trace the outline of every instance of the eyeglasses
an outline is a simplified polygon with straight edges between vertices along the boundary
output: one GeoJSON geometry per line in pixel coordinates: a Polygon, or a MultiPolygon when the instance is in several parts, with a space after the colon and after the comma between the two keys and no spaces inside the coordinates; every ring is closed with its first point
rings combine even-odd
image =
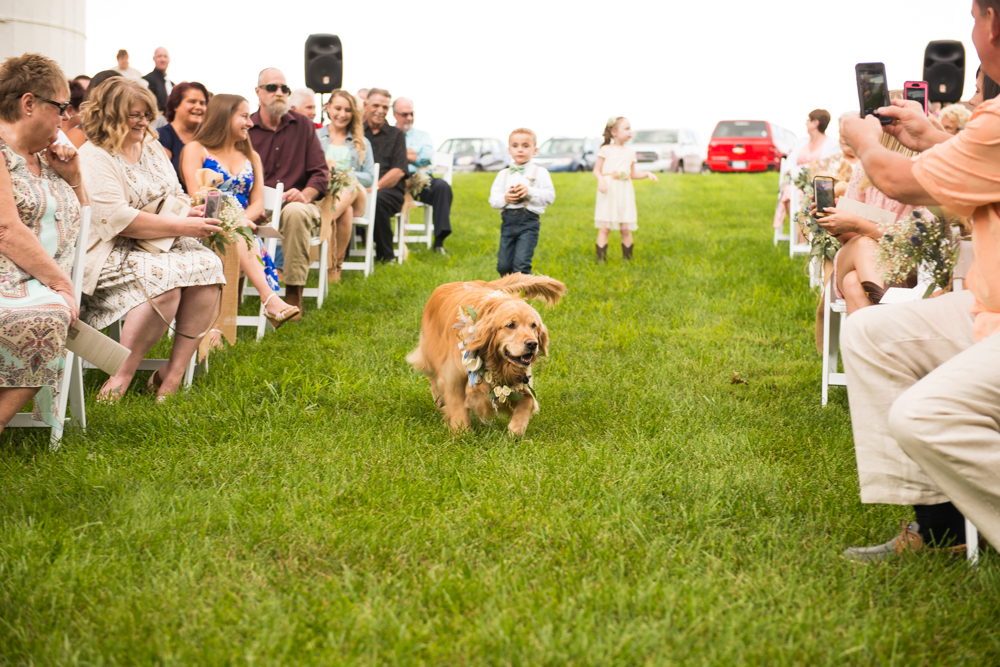
{"type": "Polygon", "coordinates": [[[414,116],[414,112],[401,112],[396,114],[402,117],[412,117],[414,116]]]}
{"type": "Polygon", "coordinates": [[[60,115],[65,115],[70,104],[69,102],[63,103],[57,102],[53,100],[35,94],[35,97],[40,100],[48,103],[58,108],[60,115]]]}
{"type": "Polygon", "coordinates": [[[143,120],[146,120],[148,122],[152,122],[153,118],[150,118],[148,114],[131,114],[127,116],[127,117],[130,122],[135,123],[139,123],[143,120]]]}
{"type": "Polygon", "coordinates": [[[287,85],[283,84],[267,84],[261,87],[269,93],[276,93],[279,89],[286,95],[290,95],[292,91],[287,85]]]}

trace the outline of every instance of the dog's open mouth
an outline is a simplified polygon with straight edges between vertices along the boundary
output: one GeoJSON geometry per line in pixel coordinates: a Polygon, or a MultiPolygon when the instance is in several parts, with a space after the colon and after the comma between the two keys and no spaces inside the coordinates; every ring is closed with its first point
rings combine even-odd
{"type": "Polygon", "coordinates": [[[529,366],[532,362],[534,357],[533,353],[526,354],[521,356],[514,356],[509,353],[504,351],[506,357],[511,361],[515,363],[525,367],[529,366]]]}

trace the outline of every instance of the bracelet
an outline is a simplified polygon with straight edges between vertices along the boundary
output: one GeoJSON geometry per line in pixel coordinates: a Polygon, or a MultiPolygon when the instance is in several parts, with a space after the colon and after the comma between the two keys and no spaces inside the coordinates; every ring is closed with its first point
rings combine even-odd
{"type": "Polygon", "coordinates": [[[82,185],[82,181],[76,185],[70,185],[70,187],[74,189],[78,188],[82,185]]]}

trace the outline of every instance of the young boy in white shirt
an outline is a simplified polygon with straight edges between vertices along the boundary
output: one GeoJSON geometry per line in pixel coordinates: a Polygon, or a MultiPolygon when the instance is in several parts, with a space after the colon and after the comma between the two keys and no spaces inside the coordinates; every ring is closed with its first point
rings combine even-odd
{"type": "Polygon", "coordinates": [[[492,186],[489,201],[492,207],[501,211],[502,224],[497,269],[501,277],[516,272],[531,274],[533,253],[537,244],[540,226],[540,216],[555,199],[555,190],[547,170],[532,163],[531,159],[537,152],[535,133],[529,129],[519,128],[510,133],[509,150],[513,165],[499,172],[492,186]]]}

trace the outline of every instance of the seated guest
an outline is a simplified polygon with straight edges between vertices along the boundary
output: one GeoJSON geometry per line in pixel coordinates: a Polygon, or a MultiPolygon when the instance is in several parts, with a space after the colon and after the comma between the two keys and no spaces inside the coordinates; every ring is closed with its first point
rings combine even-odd
{"type": "Polygon", "coordinates": [[[84,91],[88,88],[91,82],[91,77],[87,75],[78,75],[71,81],[79,83],[82,87],[84,91]]]}
{"type": "MultiPolygon", "coordinates": [[[[248,102],[242,96],[222,94],[214,96],[209,104],[204,118],[193,140],[185,146],[182,159],[182,175],[190,193],[197,180],[196,173],[201,169],[209,169],[220,174],[224,180],[218,187],[220,191],[234,195],[245,211],[244,225],[256,228],[254,221],[263,217],[263,181],[260,157],[252,148],[249,138],[249,130],[252,125],[248,102]]],[[[264,305],[266,316],[276,329],[299,312],[299,308],[287,305],[268,284],[258,243],[251,251],[240,237],[234,242],[239,252],[241,269],[259,293],[264,305]]],[[[216,339],[213,344],[222,342],[216,339]]]]}
{"type": "MultiPolygon", "coordinates": [[[[282,72],[271,67],[260,72],[256,89],[260,109],[250,117],[253,123],[248,135],[261,158],[265,185],[273,188],[280,181],[284,186],[280,225],[282,237],[283,277],[286,284],[286,302],[290,305],[302,309],[302,292],[307,279],[310,262],[310,241],[317,231],[320,223],[320,212],[316,202],[324,197],[328,189],[329,171],[314,126],[308,118],[290,109],[288,98],[291,91],[282,72]]],[[[292,319],[301,319],[300,312],[292,319]]]]}
{"type": "Polygon", "coordinates": [[[358,90],[356,97],[361,101],[362,106],[367,100],[369,89],[367,88],[362,88],[358,90]]]}
{"type": "Polygon", "coordinates": [[[808,135],[799,142],[785,160],[785,165],[791,170],[782,175],[783,185],[780,192],[773,225],[777,229],[783,228],[785,217],[791,214],[789,209],[790,205],[792,190],[795,186],[793,182],[792,172],[813,162],[833,154],[839,149],[836,143],[827,141],[825,133],[831,119],[830,113],[823,109],[815,109],[808,114],[805,125],[808,135]]]}
{"type": "Polygon", "coordinates": [[[170,58],[167,49],[161,46],[156,48],[153,55],[154,65],[154,69],[142,77],[147,83],[157,100],[158,110],[161,114],[165,112],[168,98],[173,88],[174,84],[167,76],[167,68],[170,62],[170,58]]]}
{"type": "Polygon", "coordinates": [[[86,90],[79,82],[74,80],[69,82],[70,99],[66,114],[62,121],[61,129],[69,141],[77,148],[81,147],[87,140],[86,136],[81,127],[81,120],[80,111],[86,90]]]}
{"type": "Polygon", "coordinates": [[[300,113],[310,119],[314,124],[317,129],[322,128],[324,124],[316,122],[317,109],[315,99],[315,92],[306,86],[293,91],[289,97],[289,101],[291,110],[300,113]]]}
{"type": "Polygon", "coordinates": [[[960,131],[965,129],[966,124],[971,116],[971,112],[962,104],[953,104],[941,110],[939,115],[939,119],[944,130],[950,134],[955,135],[960,131]]]}
{"type": "Polygon", "coordinates": [[[391,101],[391,95],[386,89],[371,88],[364,106],[365,120],[364,126],[365,136],[371,144],[375,163],[380,164],[380,174],[376,204],[374,237],[377,260],[387,262],[394,261],[392,217],[401,211],[405,195],[405,182],[408,166],[406,155],[405,135],[401,129],[388,125],[386,119],[391,101]]]}
{"type": "Polygon", "coordinates": [[[109,78],[119,77],[123,76],[116,70],[113,69],[109,70],[104,70],[94,75],[86,89],[83,101],[86,102],[92,89],[94,89],[109,78]]]}
{"type": "MultiPolygon", "coordinates": [[[[205,86],[197,82],[182,82],[173,87],[166,104],[164,116],[167,123],[156,130],[161,144],[165,149],[178,177],[181,173],[181,153],[185,145],[192,140],[202,121],[208,103],[209,95],[205,86]]],[[[182,181],[182,186],[186,187],[182,181]]]]}
{"type": "MultiPolygon", "coordinates": [[[[413,127],[414,123],[414,109],[412,101],[406,98],[399,98],[393,102],[392,107],[396,126],[405,133],[409,174],[414,174],[419,168],[430,166],[434,152],[430,135],[413,127]]],[[[451,186],[445,180],[432,177],[430,185],[417,196],[418,200],[433,207],[434,240],[433,250],[444,254],[443,241],[451,234],[450,213],[453,197],[451,186]]]]}
{"type": "Polygon", "coordinates": [[[333,205],[332,216],[335,226],[333,241],[329,245],[331,257],[328,279],[334,283],[340,280],[341,268],[349,245],[353,217],[363,217],[367,202],[367,193],[373,185],[374,160],[371,145],[364,135],[361,114],[355,99],[349,92],[339,89],[332,92],[325,109],[327,115],[330,119],[330,124],[317,132],[328,165],[332,169],[350,173],[358,183],[344,189],[337,195],[333,205]]]}
{"type": "Polygon", "coordinates": [[[94,88],[83,108],[83,126],[89,140],[81,149],[84,178],[94,210],[83,287],[82,320],[101,330],[127,314],[120,342],[132,351],[117,374],[110,378],[98,393],[101,400],[116,401],[129,387],[140,362],[176,318],[175,335],[168,363],[150,377],[147,389],[161,398],[176,392],[201,337],[209,331],[217,316],[224,279],[222,261],[210,250],[196,240],[221,231],[217,221],[198,217],[204,209],[193,209],[188,218],[166,217],[151,211],[168,195],[186,199],[166,154],[148,125],[156,116],[156,102],[149,90],[133,80],[115,77],[94,88]],[[137,240],[176,237],[168,252],[149,253],[137,240]]]}
{"type": "Polygon", "coordinates": [[[57,415],[54,396],[59,387],[64,361],[67,332],[79,313],[70,276],[80,223],[80,207],[88,202],[81,179],[79,158],[73,146],[54,145],[64,116],[59,108],[70,100],[66,77],[55,62],[36,53],[7,58],[0,67],[0,256],[0,396],[0,432],[31,399],[35,400],[35,418],[62,430],[61,415],[57,415]]]}
{"type": "MultiPolygon", "coordinates": [[[[863,310],[847,319],[842,340],[862,502],[914,506],[915,522],[903,521],[899,534],[883,545],[847,549],[845,558],[873,562],[925,547],[961,552],[966,539],[964,517],[968,517],[990,543],[1000,549],[1000,449],[1000,375],[995,371],[1000,358],[1000,251],[996,241],[1000,220],[1000,146],[1000,101],[990,100],[977,106],[965,129],[954,136],[935,128],[922,111],[899,101],[877,111],[894,122],[883,127],[875,116],[847,120],[844,125],[845,140],[855,149],[874,185],[888,196],[910,205],[944,206],[959,215],[972,216],[975,259],[966,279],[967,290],[947,293],[937,298],[863,310]],[[887,150],[880,141],[884,131],[920,154],[915,160],[887,150]]],[[[1000,78],[1000,0],[974,0],[972,39],[986,75],[1000,78]]]]}

